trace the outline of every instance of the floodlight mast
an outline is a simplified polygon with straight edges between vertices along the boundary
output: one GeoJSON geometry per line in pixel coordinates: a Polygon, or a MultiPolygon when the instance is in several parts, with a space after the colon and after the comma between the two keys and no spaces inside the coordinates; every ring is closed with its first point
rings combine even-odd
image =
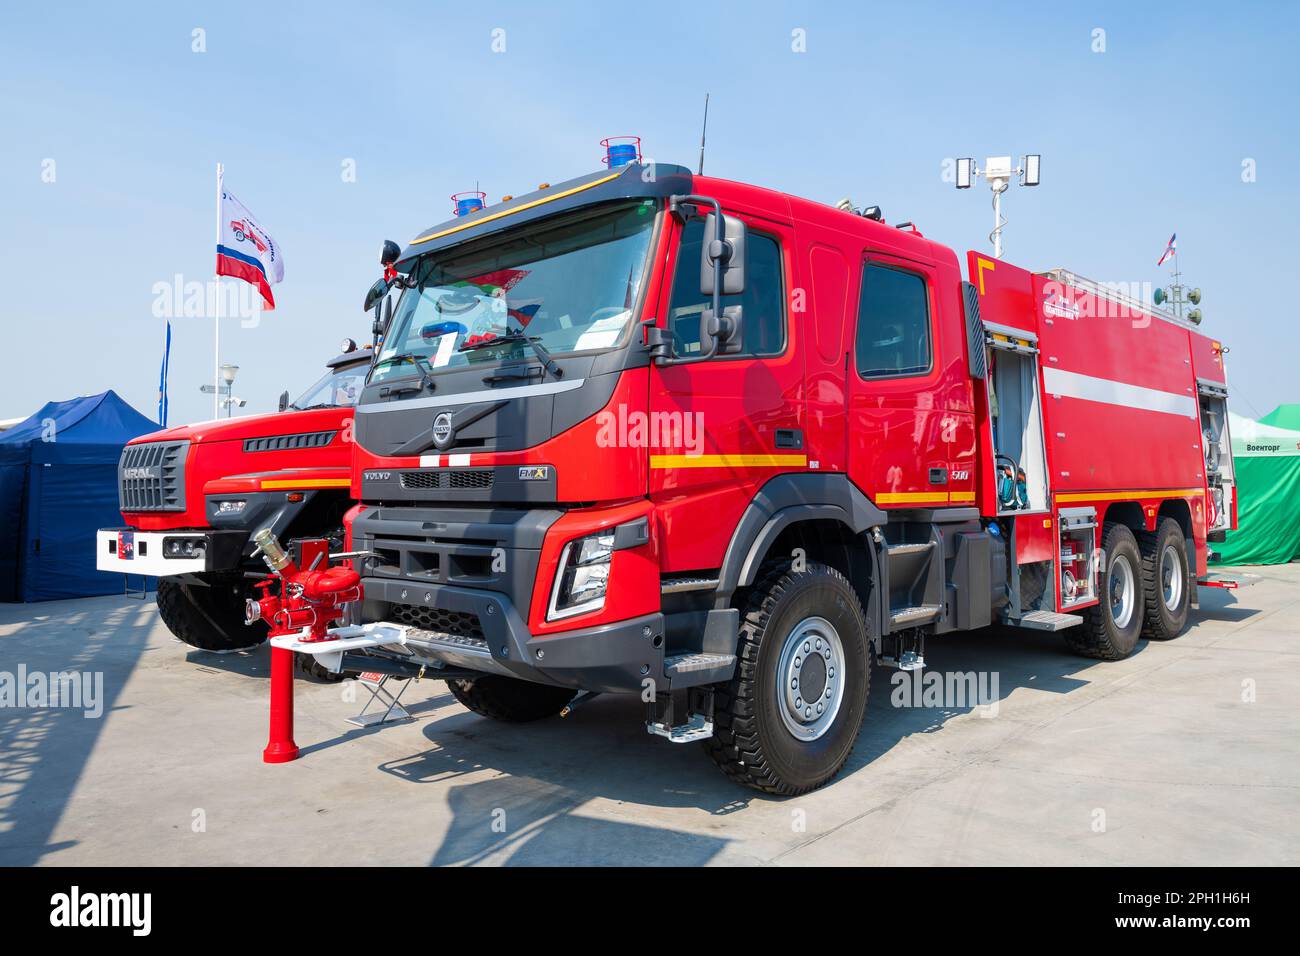
{"type": "Polygon", "coordinates": [[[1021,186],[1038,186],[1041,161],[1041,154],[1029,154],[1024,157],[1022,165],[1013,167],[1011,156],[986,158],[984,169],[979,168],[971,158],[956,159],[956,188],[962,189],[971,187],[973,178],[982,176],[989,183],[993,198],[994,228],[988,236],[993,245],[993,259],[1002,258],[1002,232],[1008,221],[1002,216],[1001,207],[1002,194],[1008,190],[1012,176],[1019,176],[1021,186]]]}

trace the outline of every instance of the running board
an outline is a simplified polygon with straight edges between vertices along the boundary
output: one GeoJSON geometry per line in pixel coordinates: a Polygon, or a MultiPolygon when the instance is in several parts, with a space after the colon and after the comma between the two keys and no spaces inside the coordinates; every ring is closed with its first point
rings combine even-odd
{"type": "Polygon", "coordinates": [[[1029,629],[1056,632],[1083,623],[1083,619],[1077,615],[1060,613],[1042,610],[1036,610],[1024,614],[1019,620],[1008,621],[1009,625],[1029,629]]]}
{"type": "Polygon", "coordinates": [[[940,615],[942,608],[938,605],[922,605],[898,609],[890,612],[890,621],[891,631],[931,622],[937,620],[940,615]]]}

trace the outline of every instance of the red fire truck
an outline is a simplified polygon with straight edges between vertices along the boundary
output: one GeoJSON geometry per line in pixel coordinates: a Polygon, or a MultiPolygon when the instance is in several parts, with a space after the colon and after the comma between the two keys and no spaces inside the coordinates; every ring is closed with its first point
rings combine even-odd
{"type": "Polygon", "coordinates": [[[320,379],[294,401],[282,394],[280,413],[206,422],[143,435],[125,446],[119,465],[119,498],[126,526],[97,532],[97,567],[101,570],[158,577],[157,602],[163,620],[176,637],[195,648],[220,651],[253,646],[265,640],[265,627],[245,627],[245,600],[254,594],[246,572],[266,571],[253,556],[252,535],[265,527],[286,536],[324,536],[342,544],[342,516],[351,505],[349,472],[351,420],[373,353],[348,340],[320,379]]]}
{"type": "Polygon", "coordinates": [[[1236,506],[1227,431],[1224,347],[1190,326],[1062,270],[1039,275],[975,252],[960,257],[910,226],[671,166],[632,164],[541,189],[430,228],[384,259],[401,294],[356,414],[350,542],[363,593],[357,624],[299,639],[286,626],[273,642],[342,667],[443,678],[466,707],[497,720],[532,720],[570,709],[595,692],[641,694],[650,731],[677,742],[700,739],[728,777],[764,791],[792,795],[821,785],[843,766],[865,716],[871,665],[921,668],[927,640],[997,624],[1059,632],[1073,652],[1110,661],[1130,655],[1141,640],[1177,637],[1206,575],[1207,545],[1234,524],[1236,506]]]}

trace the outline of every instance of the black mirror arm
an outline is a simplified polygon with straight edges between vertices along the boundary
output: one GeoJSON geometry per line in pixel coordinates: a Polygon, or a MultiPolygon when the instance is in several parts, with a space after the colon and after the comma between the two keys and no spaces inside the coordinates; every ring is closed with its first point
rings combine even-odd
{"type": "MultiPolygon", "coordinates": [[[[714,261],[712,302],[713,312],[720,317],[722,313],[723,275],[723,265],[730,260],[732,251],[731,243],[725,238],[725,221],[720,202],[715,198],[697,195],[673,195],[669,201],[669,211],[678,216],[682,216],[682,207],[706,205],[712,208],[715,218],[715,237],[709,248],[709,256],[714,261]]],[[[716,343],[711,353],[716,350],[716,343]]]]}

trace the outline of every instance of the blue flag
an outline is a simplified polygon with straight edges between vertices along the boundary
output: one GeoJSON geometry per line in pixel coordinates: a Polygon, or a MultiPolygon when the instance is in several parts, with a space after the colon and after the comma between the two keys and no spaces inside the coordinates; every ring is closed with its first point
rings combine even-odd
{"type": "Polygon", "coordinates": [[[160,378],[158,394],[158,423],[163,427],[167,427],[168,405],[167,387],[171,338],[171,326],[169,320],[166,325],[165,347],[160,370],[160,378]]]}

